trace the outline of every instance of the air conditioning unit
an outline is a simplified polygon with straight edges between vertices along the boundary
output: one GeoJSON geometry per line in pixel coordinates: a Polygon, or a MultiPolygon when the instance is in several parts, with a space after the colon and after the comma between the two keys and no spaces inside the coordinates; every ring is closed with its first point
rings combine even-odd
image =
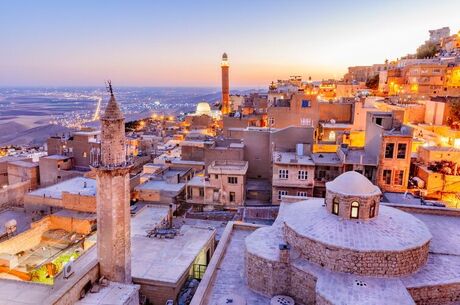
{"type": "Polygon", "coordinates": [[[74,262],[70,261],[69,262],[65,264],[64,269],[64,278],[66,278],[66,279],[73,275],[74,271],[73,270],[73,263],[74,262]]]}

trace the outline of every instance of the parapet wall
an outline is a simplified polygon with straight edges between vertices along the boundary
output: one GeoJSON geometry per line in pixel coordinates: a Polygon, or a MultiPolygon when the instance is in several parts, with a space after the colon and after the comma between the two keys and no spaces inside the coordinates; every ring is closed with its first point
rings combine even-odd
{"type": "Polygon", "coordinates": [[[350,273],[369,276],[376,276],[387,277],[407,275],[416,271],[425,264],[428,256],[429,242],[426,243],[419,247],[400,251],[383,251],[379,252],[365,251],[360,251],[327,245],[300,235],[288,226],[284,225],[284,233],[286,240],[294,249],[298,250],[305,259],[319,265],[332,271],[350,273]]]}

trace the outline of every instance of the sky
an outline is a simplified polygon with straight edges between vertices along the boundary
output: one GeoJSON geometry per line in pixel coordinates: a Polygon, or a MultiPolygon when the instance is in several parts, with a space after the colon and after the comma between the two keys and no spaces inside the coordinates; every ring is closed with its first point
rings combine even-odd
{"type": "Polygon", "coordinates": [[[0,86],[101,86],[107,78],[119,86],[220,86],[220,61],[223,51],[228,53],[230,65],[230,79],[232,87],[266,87],[270,81],[287,78],[291,75],[302,75],[305,79],[310,76],[314,79],[341,78],[349,66],[382,63],[414,52],[418,46],[428,39],[428,30],[449,26],[452,34],[460,30],[460,0],[366,0],[324,0],[320,1],[300,0],[273,1],[269,0],[174,0],[98,1],[0,0],[0,86]]]}

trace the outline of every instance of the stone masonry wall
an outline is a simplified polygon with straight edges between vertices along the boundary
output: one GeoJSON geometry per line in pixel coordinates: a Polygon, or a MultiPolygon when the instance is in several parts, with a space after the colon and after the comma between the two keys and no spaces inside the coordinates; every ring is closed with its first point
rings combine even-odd
{"type": "Polygon", "coordinates": [[[408,288],[408,290],[417,305],[446,305],[457,304],[460,300],[460,283],[453,283],[455,284],[450,284],[434,286],[428,286],[413,288],[408,288]]]}
{"type": "Polygon", "coordinates": [[[366,196],[351,196],[345,195],[328,190],[326,193],[325,201],[327,210],[332,214],[332,206],[334,198],[338,198],[339,202],[339,216],[346,219],[350,219],[351,211],[351,204],[355,201],[359,203],[359,219],[365,219],[373,218],[370,215],[371,206],[375,201],[375,208],[374,217],[378,215],[379,209],[380,195],[366,196]]]}
{"type": "Polygon", "coordinates": [[[317,278],[313,275],[306,272],[300,269],[295,268],[295,266],[291,265],[290,273],[291,279],[291,284],[288,296],[289,295],[294,297],[296,304],[307,305],[316,305],[316,284],[317,278]]]}
{"type": "Polygon", "coordinates": [[[261,257],[251,254],[246,251],[245,262],[246,267],[245,268],[246,275],[248,282],[248,286],[252,289],[266,296],[272,296],[280,294],[289,294],[290,278],[289,264],[267,260],[261,257]]]}
{"type": "Polygon", "coordinates": [[[301,252],[302,256],[306,259],[330,270],[338,272],[344,272],[372,276],[398,276],[411,274],[416,271],[425,264],[428,256],[429,242],[420,247],[398,252],[363,252],[335,247],[323,244],[299,235],[287,226],[284,227],[286,241],[294,248],[301,252]]]}

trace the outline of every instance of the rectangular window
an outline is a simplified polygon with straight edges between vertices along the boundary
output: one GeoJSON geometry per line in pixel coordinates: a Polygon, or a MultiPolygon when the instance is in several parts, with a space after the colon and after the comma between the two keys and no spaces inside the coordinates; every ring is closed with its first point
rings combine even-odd
{"type": "Polygon", "coordinates": [[[281,200],[282,196],[284,196],[288,195],[288,192],[284,190],[280,190],[279,192],[278,190],[278,200],[281,200]]]}
{"type": "Polygon", "coordinates": [[[393,158],[394,152],[394,143],[387,143],[385,149],[385,158],[389,159],[393,158]]]}
{"type": "Polygon", "coordinates": [[[229,198],[230,202],[235,202],[235,196],[236,198],[235,192],[230,192],[229,194],[229,198]]]}
{"type": "Polygon", "coordinates": [[[302,108],[306,108],[311,107],[311,103],[310,100],[302,100],[302,108]]]}
{"type": "Polygon", "coordinates": [[[228,183],[231,184],[237,184],[238,182],[238,181],[237,177],[228,177],[228,183]]]}
{"type": "Polygon", "coordinates": [[[218,175],[216,173],[215,175],[215,179],[218,179],[218,175]]]}
{"type": "Polygon", "coordinates": [[[288,179],[288,176],[289,174],[287,169],[280,169],[279,172],[279,179],[288,179]]]}
{"type": "Polygon", "coordinates": [[[306,197],[307,197],[307,192],[302,191],[298,191],[297,194],[297,196],[306,197]]]}
{"type": "Polygon", "coordinates": [[[312,122],[311,118],[301,118],[300,121],[301,126],[312,126],[312,122]]]}
{"type": "Polygon", "coordinates": [[[301,180],[307,180],[308,176],[308,172],[304,170],[299,170],[298,173],[298,179],[301,180]]]}
{"type": "Polygon", "coordinates": [[[406,157],[406,152],[407,144],[403,143],[399,143],[398,145],[397,154],[397,158],[400,159],[405,159],[406,157]]]}
{"type": "Polygon", "coordinates": [[[275,122],[275,118],[271,117],[269,119],[269,124],[270,126],[274,126],[275,122]]]}
{"type": "Polygon", "coordinates": [[[394,184],[397,185],[401,185],[399,186],[403,185],[404,174],[404,170],[396,170],[395,173],[394,180],[394,184]]]}
{"type": "Polygon", "coordinates": [[[391,184],[391,180],[392,170],[384,170],[383,173],[383,177],[382,177],[385,184],[391,184]]]}
{"type": "Polygon", "coordinates": [[[199,195],[200,197],[204,197],[204,188],[199,188],[199,195]]]}

